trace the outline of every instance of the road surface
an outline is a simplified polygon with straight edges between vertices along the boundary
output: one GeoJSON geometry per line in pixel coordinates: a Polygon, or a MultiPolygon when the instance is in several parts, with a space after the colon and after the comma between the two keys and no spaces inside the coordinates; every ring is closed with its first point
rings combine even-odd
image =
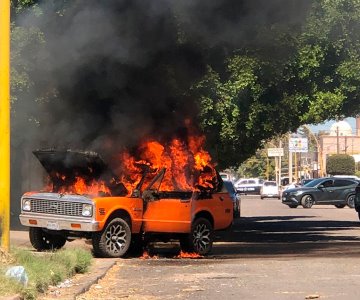
{"type": "Polygon", "coordinates": [[[292,210],[276,199],[261,199],[256,196],[242,196],[242,218],[235,225],[231,233],[218,234],[212,255],[201,259],[182,259],[174,258],[176,249],[158,249],[157,258],[143,259],[137,258],[121,259],[98,284],[93,285],[88,292],[77,297],[78,300],[101,299],[243,299],[344,299],[351,300],[360,299],[360,224],[356,212],[349,208],[338,209],[332,206],[314,206],[310,209],[297,208],[292,210]]]}

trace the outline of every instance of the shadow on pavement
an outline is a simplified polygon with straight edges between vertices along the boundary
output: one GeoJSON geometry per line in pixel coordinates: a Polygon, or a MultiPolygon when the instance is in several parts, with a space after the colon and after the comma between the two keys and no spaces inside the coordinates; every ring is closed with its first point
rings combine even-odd
{"type": "Polygon", "coordinates": [[[231,231],[221,233],[216,235],[216,240],[220,243],[215,243],[213,251],[214,256],[218,256],[232,258],[235,256],[275,256],[279,255],[300,256],[342,256],[344,252],[347,256],[356,255],[360,255],[360,223],[351,221],[312,220],[313,216],[268,216],[266,217],[246,217],[242,218],[236,222],[231,231]]]}

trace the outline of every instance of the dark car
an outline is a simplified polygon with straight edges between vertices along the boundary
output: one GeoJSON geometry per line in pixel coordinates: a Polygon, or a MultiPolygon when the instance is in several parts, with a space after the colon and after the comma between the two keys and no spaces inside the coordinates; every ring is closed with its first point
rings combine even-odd
{"type": "Polygon", "coordinates": [[[241,215],[241,200],[240,195],[236,190],[233,183],[231,181],[227,180],[223,180],[225,188],[229,193],[233,201],[234,208],[233,209],[233,214],[234,218],[239,218],[241,215]]]}
{"type": "Polygon", "coordinates": [[[304,208],[310,208],[314,205],[334,205],[338,208],[344,208],[346,205],[354,209],[355,189],[359,182],[351,179],[329,177],[327,178],[322,178],[314,179],[303,186],[285,190],[282,194],[282,203],[287,205],[291,208],[295,208],[301,204],[304,208]]]}
{"type": "Polygon", "coordinates": [[[355,191],[355,209],[357,212],[360,220],[360,183],[359,183],[356,188],[355,191]]]}

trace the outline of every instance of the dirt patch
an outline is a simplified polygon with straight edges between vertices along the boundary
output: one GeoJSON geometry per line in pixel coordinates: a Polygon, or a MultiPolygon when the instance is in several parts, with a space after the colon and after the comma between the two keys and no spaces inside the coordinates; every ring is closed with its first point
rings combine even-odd
{"type": "Polygon", "coordinates": [[[15,261],[14,257],[10,254],[4,249],[0,247],[0,263],[3,264],[8,265],[14,262],[15,261]]]}

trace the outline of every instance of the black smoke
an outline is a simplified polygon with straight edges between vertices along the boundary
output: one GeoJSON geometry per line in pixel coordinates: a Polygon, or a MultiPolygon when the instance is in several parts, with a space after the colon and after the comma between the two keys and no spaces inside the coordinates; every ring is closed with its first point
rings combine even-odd
{"type": "Polygon", "coordinates": [[[44,35],[45,45],[42,52],[38,53],[36,71],[32,75],[39,87],[57,90],[52,97],[40,105],[39,124],[36,134],[32,133],[34,146],[90,149],[105,152],[136,145],[145,138],[154,138],[165,140],[183,129],[185,119],[190,119],[196,127],[198,111],[197,99],[191,94],[191,88],[205,72],[208,64],[220,68],[225,57],[236,49],[267,49],[269,53],[279,53],[272,50],[274,36],[264,35],[260,29],[270,27],[275,23],[285,26],[296,26],[300,24],[309,4],[299,1],[278,0],[274,1],[209,1],[205,0],[189,1],[171,1],[111,0],[105,1],[80,0],[76,1],[45,1],[38,3],[43,12],[41,16],[25,17],[21,24],[25,26],[37,26],[44,35]]]}

